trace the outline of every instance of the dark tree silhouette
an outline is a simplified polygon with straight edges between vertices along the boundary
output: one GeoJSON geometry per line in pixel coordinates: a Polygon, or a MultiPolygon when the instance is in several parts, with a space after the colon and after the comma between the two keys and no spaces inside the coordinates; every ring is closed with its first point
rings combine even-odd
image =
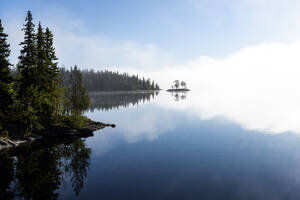
{"type": "Polygon", "coordinates": [[[0,106],[0,133],[4,134],[6,128],[5,125],[9,122],[11,114],[11,112],[13,101],[13,92],[14,94],[13,85],[13,80],[10,74],[10,71],[9,66],[11,65],[8,59],[10,54],[10,52],[9,45],[6,40],[8,35],[4,33],[4,29],[2,26],[1,18],[0,20],[0,97],[1,101],[0,106]]]}
{"type": "Polygon", "coordinates": [[[6,154],[1,154],[0,157],[0,178],[0,199],[10,200],[15,199],[15,195],[12,186],[11,182],[12,183],[14,179],[14,159],[10,157],[6,154]]]}
{"type": "Polygon", "coordinates": [[[177,90],[179,88],[180,84],[179,80],[175,80],[174,82],[174,86],[177,90]]]}
{"type": "Polygon", "coordinates": [[[65,170],[69,175],[71,178],[72,187],[75,194],[78,196],[80,192],[84,185],[84,179],[85,179],[87,175],[87,171],[90,164],[90,161],[91,149],[86,147],[85,143],[80,139],[79,139],[75,141],[70,145],[65,147],[65,159],[67,160],[65,166],[65,170]]]}

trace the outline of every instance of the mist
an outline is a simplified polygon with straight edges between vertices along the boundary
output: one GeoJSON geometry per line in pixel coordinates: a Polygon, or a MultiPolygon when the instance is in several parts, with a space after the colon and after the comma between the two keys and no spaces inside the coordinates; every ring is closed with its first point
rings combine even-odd
{"type": "Polygon", "coordinates": [[[133,69],[129,70],[135,73],[147,74],[155,80],[157,80],[163,89],[169,89],[174,79],[186,81],[188,86],[191,90],[186,101],[169,103],[170,96],[163,96],[159,100],[162,106],[168,109],[177,109],[184,110],[203,119],[210,119],[221,116],[228,120],[232,121],[247,129],[262,131],[267,133],[300,132],[300,125],[299,121],[300,111],[300,61],[299,57],[300,47],[299,41],[296,42],[287,44],[279,43],[266,43],[259,45],[246,47],[241,49],[237,52],[222,59],[216,59],[208,57],[201,57],[197,60],[186,62],[185,64],[154,71],[138,71],[133,69]]]}

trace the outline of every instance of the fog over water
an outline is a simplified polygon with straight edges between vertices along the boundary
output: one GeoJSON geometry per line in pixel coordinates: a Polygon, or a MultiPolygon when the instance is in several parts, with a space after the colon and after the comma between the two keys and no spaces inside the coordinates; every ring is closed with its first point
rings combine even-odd
{"type": "Polygon", "coordinates": [[[223,117],[238,124],[246,129],[257,130],[269,133],[280,133],[289,131],[299,133],[300,129],[299,117],[300,115],[300,60],[297,52],[300,52],[300,42],[290,43],[291,44],[270,43],[244,48],[237,52],[223,59],[215,59],[207,57],[202,57],[198,60],[171,68],[165,68],[155,71],[140,71],[141,74],[150,74],[155,80],[159,80],[163,88],[166,89],[172,84],[172,80],[178,79],[186,81],[188,86],[191,90],[187,101],[170,103],[167,98],[159,98],[160,103],[164,108],[180,110],[184,110],[203,119],[210,119],[216,117],[223,117]]]}

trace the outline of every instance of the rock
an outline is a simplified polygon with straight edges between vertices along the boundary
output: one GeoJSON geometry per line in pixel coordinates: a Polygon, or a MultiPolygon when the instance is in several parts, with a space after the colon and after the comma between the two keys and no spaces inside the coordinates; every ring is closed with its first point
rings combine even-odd
{"type": "Polygon", "coordinates": [[[0,138],[0,145],[7,145],[7,144],[4,140],[0,138]]]}

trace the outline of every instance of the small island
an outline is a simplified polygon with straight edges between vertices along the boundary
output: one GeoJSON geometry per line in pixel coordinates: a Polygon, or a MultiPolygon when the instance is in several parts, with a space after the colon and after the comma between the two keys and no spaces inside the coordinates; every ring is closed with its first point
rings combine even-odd
{"type": "Polygon", "coordinates": [[[190,91],[187,87],[186,83],[185,81],[181,81],[181,83],[179,80],[175,80],[173,83],[175,84],[171,86],[171,89],[166,90],[169,92],[185,92],[190,91]],[[181,89],[180,87],[181,85],[181,89]]]}

